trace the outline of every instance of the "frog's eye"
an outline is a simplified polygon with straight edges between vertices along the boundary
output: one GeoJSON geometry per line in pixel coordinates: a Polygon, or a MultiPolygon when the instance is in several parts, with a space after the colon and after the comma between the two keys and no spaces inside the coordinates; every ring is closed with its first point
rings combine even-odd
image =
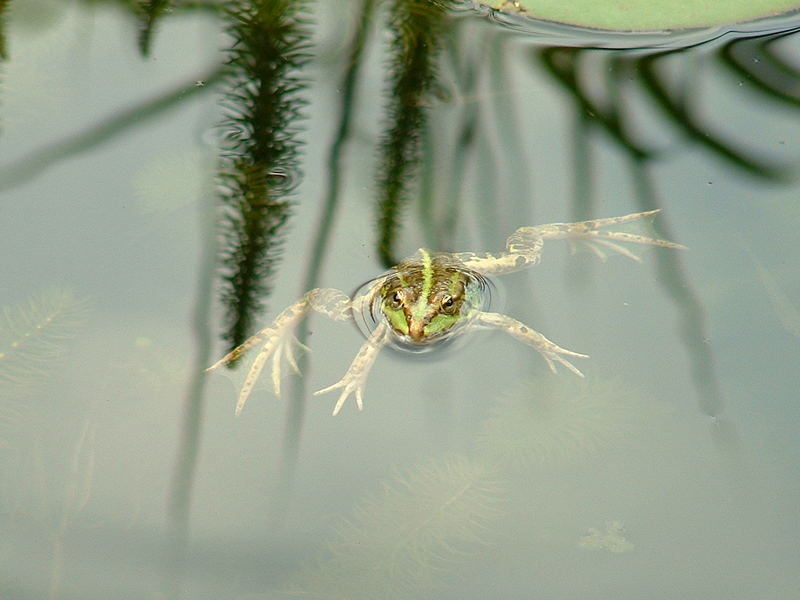
{"type": "Polygon", "coordinates": [[[449,295],[445,295],[442,299],[440,303],[442,310],[447,311],[451,311],[455,305],[455,301],[453,297],[449,295]]]}
{"type": "Polygon", "coordinates": [[[402,299],[399,291],[395,291],[390,297],[389,295],[388,303],[390,308],[395,310],[399,310],[402,306],[402,299]]]}

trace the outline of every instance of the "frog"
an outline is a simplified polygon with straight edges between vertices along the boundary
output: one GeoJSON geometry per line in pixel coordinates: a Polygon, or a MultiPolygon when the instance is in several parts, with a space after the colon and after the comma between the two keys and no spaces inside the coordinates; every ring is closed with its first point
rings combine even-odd
{"type": "Polygon", "coordinates": [[[318,313],[335,321],[356,323],[366,338],[346,372],[338,382],[314,392],[315,396],[341,390],[331,414],[337,416],[351,395],[359,411],[363,409],[367,378],[380,352],[386,347],[418,353],[430,351],[471,330],[501,330],[538,352],[552,373],[557,373],[557,364],[579,377],[585,376],[573,363],[573,359],[588,359],[589,355],[563,348],[529,326],[510,316],[490,311],[492,278],[532,267],[540,262],[545,241],[565,240],[584,244],[603,261],[609,251],[641,263],[640,258],[623,244],[634,244],[672,249],[686,249],[681,245],[664,239],[615,230],[619,226],[656,217],[660,208],[621,216],[574,222],[520,227],[507,238],[505,250],[499,253],[435,252],[423,248],[385,273],[364,283],[351,296],[336,288],[314,288],[280,313],[269,326],[260,330],[207,369],[211,371],[235,363],[250,349],[260,346],[240,388],[234,413],[240,415],[267,363],[271,360],[271,384],[276,397],[281,395],[281,383],[286,366],[300,376],[295,352],[310,350],[295,337],[296,328],[312,313],[318,313]]]}

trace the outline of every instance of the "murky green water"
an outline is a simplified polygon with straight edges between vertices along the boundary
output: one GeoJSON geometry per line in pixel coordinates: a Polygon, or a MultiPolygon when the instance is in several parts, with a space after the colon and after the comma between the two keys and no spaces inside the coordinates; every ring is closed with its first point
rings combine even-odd
{"type": "Polygon", "coordinates": [[[280,97],[304,104],[298,131],[255,144],[264,130],[231,141],[219,127],[226,90],[218,66],[229,40],[213,10],[177,11],[160,20],[147,57],[138,52],[136,20],[119,6],[80,3],[15,6],[5,21],[7,59],[0,64],[0,306],[0,598],[282,598],[520,598],[785,599],[797,594],[800,388],[800,264],[798,40],[791,20],[674,37],[604,38],[554,27],[513,29],[467,11],[437,23],[441,46],[427,48],[430,71],[414,103],[397,110],[399,72],[382,6],[369,17],[361,53],[351,57],[360,2],[315,4],[305,30],[310,58],[300,71],[300,88],[280,97]],[[690,248],[684,252],[639,247],[640,264],[618,255],[603,261],[584,249],[553,241],[536,269],[502,278],[503,310],[590,359],[579,361],[587,379],[549,372],[539,354],[502,335],[476,332],[464,347],[415,360],[385,351],[371,372],[362,413],[352,401],[333,419],[334,395],[310,395],[340,379],[363,340],[354,326],[315,317],[309,322],[304,377],[287,380],[285,397],[275,398],[264,377],[239,418],[232,415],[242,372],[202,374],[226,349],[221,337],[231,322],[231,283],[225,284],[216,259],[236,235],[218,236],[220,196],[230,200],[236,149],[249,145],[248,158],[279,146],[292,151],[263,159],[271,202],[285,203],[286,223],[269,212],[277,233],[261,286],[266,324],[311,284],[350,291],[383,271],[381,256],[407,256],[417,249],[497,251],[518,226],[604,217],[661,207],[657,233],[690,248]],[[388,157],[407,140],[395,164],[400,219],[387,219],[388,157]],[[428,124],[390,139],[390,128],[408,114],[428,124]],[[220,142],[225,149],[226,193],[214,189],[220,142]]]}

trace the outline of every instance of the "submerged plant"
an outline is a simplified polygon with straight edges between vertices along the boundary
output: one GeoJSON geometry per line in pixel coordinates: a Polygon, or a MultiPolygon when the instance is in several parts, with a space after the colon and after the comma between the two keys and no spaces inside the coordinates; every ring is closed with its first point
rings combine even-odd
{"type": "Polygon", "coordinates": [[[501,516],[501,505],[504,499],[503,486],[488,463],[453,455],[408,468],[383,485],[383,489],[364,498],[356,510],[354,518],[341,524],[329,545],[330,557],[296,574],[284,589],[287,596],[348,600],[418,598],[444,578],[448,570],[487,542],[487,525],[501,516]]]}
{"type": "Polygon", "coordinates": [[[527,385],[500,398],[479,437],[479,445],[483,452],[503,467],[529,468],[533,466],[559,466],[591,456],[603,448],[629,442],[632,435],[638,435],[647,428],[648,421],[655,418],[652,399],[643,396],[630,386],[608,382],[590,386],[584,382],[563,378],[546,378],[527,385]]]}
{"type": "Polygon", "coordinates": [[[86,301],[79,299],[70,291],[64,288],[52,287],[35,294],[26,302],[16,306],[3,307],[0,317],[0,400],[27,395],[36,389],[41,382],[47,378],[53,367],[66,353],[66,342],[75,336],[87,322],[88,306],[86,301]]]}

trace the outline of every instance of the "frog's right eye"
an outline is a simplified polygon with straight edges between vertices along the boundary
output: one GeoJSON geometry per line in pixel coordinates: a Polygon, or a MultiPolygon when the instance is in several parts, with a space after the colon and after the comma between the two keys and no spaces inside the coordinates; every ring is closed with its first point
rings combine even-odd
{"type": "Polygon", "coordinates": [[[401,295],[399,291],[396,291],[390,295],[388,299],[388,304],[391,309],[397,310],[401,309],[402,305],[402,300],[401,295]]]}

